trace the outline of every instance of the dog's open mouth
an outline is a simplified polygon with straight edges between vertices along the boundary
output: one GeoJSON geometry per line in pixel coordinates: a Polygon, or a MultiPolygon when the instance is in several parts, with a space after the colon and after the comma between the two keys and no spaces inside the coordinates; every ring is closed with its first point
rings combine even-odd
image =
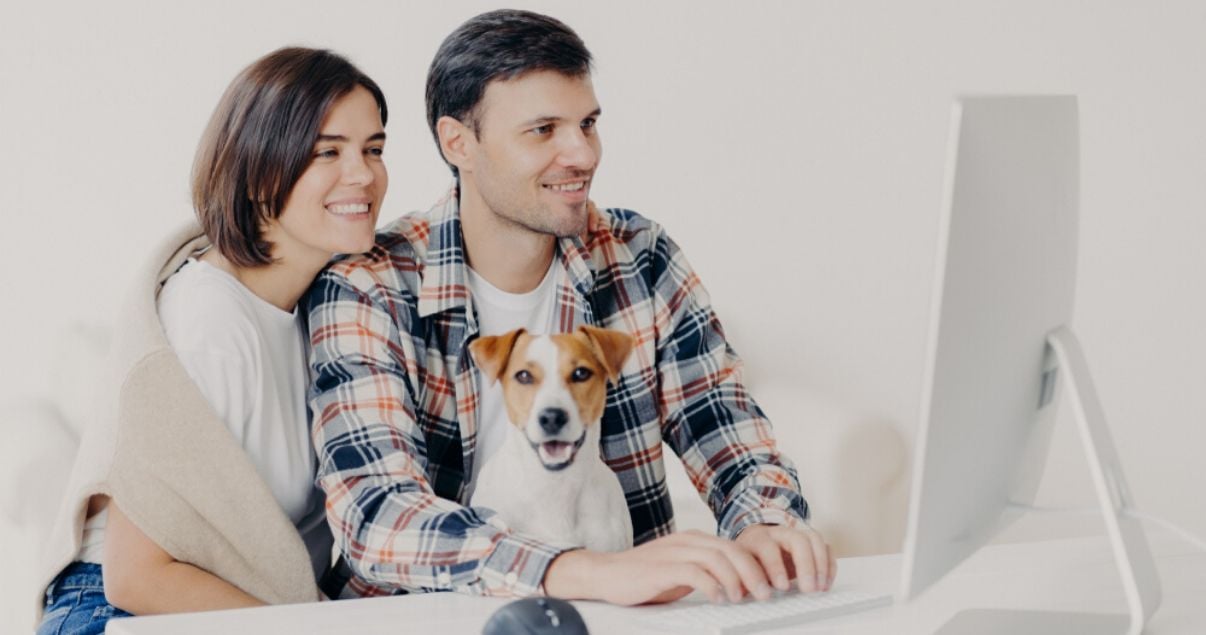
{"type": "Polygon", "coordinates": [[[543,466],[550,471],[557,471],[565,468],[572,463],[578,450],[582,445],[585,439],[585,433],[574,442],[560,441],[548,441],[531,444],[543,466]]]}

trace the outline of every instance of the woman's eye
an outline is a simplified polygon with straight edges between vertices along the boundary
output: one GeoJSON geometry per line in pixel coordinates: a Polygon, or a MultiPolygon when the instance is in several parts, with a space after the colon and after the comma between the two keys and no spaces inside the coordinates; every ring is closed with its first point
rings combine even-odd
{"type": "Polygon", "coordinates": [[[576,382],[582,382],[588,380],[593,376],[593,372],[589,369],[584,367],[578,367],[571,374],[571,381],[576,382]]]}
{"type": "Polygon", "coordinates": [[[553,128],[552,124],[546,124],[532,129],[532,132],[538,135],[546,135],[552,132],[553,128]]]}
{"type": "Polygon", "coordinates": [[[336,158],[338,155],[338,151],[334,149],[324,149],[326,150],[321,150],[315,153],[315,158],[336,158]]]}
{"type": "Polygon", "coordinates": [[[516,373],[514,377],[517,383],[524,385],[530,385],[533,381],[533,377],[530,372],[525,370],[521,370],[516,373]]]}
{"type": "Polygon", "coordinates": [[[593,118],[589,118],[582,121],[581,126],[584,130],[589,130],[594,128],[597,124],[597,120],[593,118]]]}
{"type": "Polygon", "coordinates": [[[374,147],[368,149],[368,153],[373,156],[382,156],[384,152],[384,147],[374,147]]]}

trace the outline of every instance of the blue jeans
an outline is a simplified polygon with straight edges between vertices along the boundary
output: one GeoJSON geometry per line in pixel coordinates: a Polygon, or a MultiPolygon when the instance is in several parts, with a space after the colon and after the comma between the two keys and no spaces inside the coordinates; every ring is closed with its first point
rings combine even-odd
{"type": "Polygon", "coordinates": [[[37,635],[103,635],[108,619],[132,615],[109,604],[104,594],[101,566],[93,563],[72,562],[52,582],[46,591],[45,608],[42,622],[36,631],[37,635]]]}

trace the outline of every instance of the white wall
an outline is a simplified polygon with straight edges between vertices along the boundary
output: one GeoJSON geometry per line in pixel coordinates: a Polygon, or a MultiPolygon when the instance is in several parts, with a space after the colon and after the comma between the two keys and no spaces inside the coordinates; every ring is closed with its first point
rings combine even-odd
{"type": "MultiPolygon", "coordinates": [[[[1206,248],[1206,78],[1206,4],[1198,2],[1000,2],[707,2],[515,3],[555,14],[579,31],[596,56],[605,156],[593,196],[603,206],[628,206],[661,220],[684,247],[707,284],[738,350],[748,359],[752,381],[785,381],[863,414],[895,421],[911,438],[917,414],[950,99],[959,92],[1054,92],[1080,95],[1083,157],[1080,282],[1076,322],[1139,506],[1206,534],[1206,468],[1200,458],[1206,443],[1206,248]]],[[[0,204],[2,219],[0,404],[27,394],[53,392],[49,355],[55,335],[74,322],[108,322],[116,311],[117,294],[147,245],[189,215],[187,176],[197,138],[221,91],[242,65],[286,43],[331,47],[348,55],[383,86],[391,105],[389,160],[392,187],[382,219],[431,204],[450,181],[423,124],[423,76],[439,41],[461,21],[495,3],[359,2],[110,2],[74,4],[4,3],[0,8],[0,204]]],[[[1090,501],[1075,443],[1064,433],[1056,441],[1044,498],[1059,502],[1090,501]]],[[[780,426],[808,426],[789,411],[769,412],[780,426]]]]}

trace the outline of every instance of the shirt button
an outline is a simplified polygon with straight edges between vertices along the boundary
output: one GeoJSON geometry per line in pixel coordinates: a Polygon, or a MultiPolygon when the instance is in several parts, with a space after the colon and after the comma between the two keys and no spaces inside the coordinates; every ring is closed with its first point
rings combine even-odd
{"type": "Polygon", "coordinates": [[[450,575],[447,571],[443,571],[438,574],[437,578],[437,582],[440,586],[445,587],[450,585],[451,579],[450,575]]]}
{"type": "Polygon", "coordinates": [[[518,579],[518,575],[513,571],[506,573],[504,580],[508,586],[513,586],[517,583],[518,579]]]}

